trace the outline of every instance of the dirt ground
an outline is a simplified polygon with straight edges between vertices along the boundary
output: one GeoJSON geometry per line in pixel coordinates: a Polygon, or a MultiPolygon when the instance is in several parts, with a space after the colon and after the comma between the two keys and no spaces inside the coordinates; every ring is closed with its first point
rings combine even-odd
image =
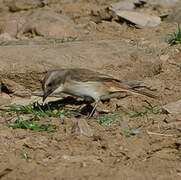
{"type": "MultiPolygon", "coordinates": [[[[87,115],[75,116],[66,116],[58,118],[41,118],[40,121],[56,127],[56,132],[41,132],[22,129],[15,129],[7,127],[7,123],[14,122],[15,114],[0,111],[0,179],[5,180],[19,180],[23,179],[46,180],[50,179],[59,180],[81,180],[88,179],[92,180],[113,179],[123,179],[138,180],[147,179],[162,180],[181,179],[181,114],[170,114],[160,111],[165,104],[179,100],[181,96],[181,49],[180,45],[170,46],[165,40],[168,35],[177,31],[177,24],[173,22],[169,23],[163,21],[159,26],[138,28],[132,25],[125,23],[120,23],[114,20],[102,20],[98,24],[90,10],[99,10],[117,1],[106,0],[96,1],[71,1],[68,3],[62,3],[61,8],[66,16],[71,18],[80,29],[80,37],[74,42],[66,42],[62,43],[53,41],[42,37],[34,39],[12,41],[0,43],[0,79],[6,85],[7,89],[2,89],[9,97],[12,102],[16,97],[13,92],[22,88],[30,91],[41,90],[41,86],[40,82],[46,71],[63,67],[78,67],[87,68],[104,73],[109,74],[125,82],[132,82],[141,81],[150,89],[144,89],[154,94],[159,98],[152,99],[148,97],[131,95],[116,99],[112,99],[108,102],[100,103],[94,116],[87,121],[93,132],[93,136],[88,137],[77,132],[73,132],[72,128],[79,119],[85,119],[87,115]],[[105,116],[111,116],[115,120],[119,120],[120,124],[114,123],[107,125],[100,124],[96,121],[105,116]],[[130,112],[144,112],[135,117],[130,116],[130,112]],[[152,111],[144,113],[148,108],[145,107],[149,107],[152,111]],[[28,156],[29,162],[26,161],[25,154],[28,156]]],[[[67,107],[78,109],[82,108],[86,105],[80,103],[72,105],[67,102],[67,107]]],[[[158,11],[146,7],[141,10],[158,15],[158,11]]],[[[54,3],[49,7],[56,10],[60,7],[54,3]]],[[[160,9],[164,12],[164,7],[157,7],[160,9]]]]}

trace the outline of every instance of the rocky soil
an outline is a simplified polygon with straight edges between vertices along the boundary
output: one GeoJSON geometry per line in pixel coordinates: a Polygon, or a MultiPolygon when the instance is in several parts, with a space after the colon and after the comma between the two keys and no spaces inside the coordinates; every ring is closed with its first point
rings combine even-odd
{"type": "Polygon", "coordinates": [[[135,180],[142,179],[155,179],[162,180],[181,179],[181,50],[180,43],[169,45],[168,40],[170,34],[177,33],[181,17],[181,4],[177,1],[160,0],[154,1],[136,0],[71,0],[67,1],[53,0],[0,0],[0,129],[0,179],[4,180],[27,179],[44,180],[54,179],[68,180],[125,179],[135,180]],[[41,98],[41,81],[46,72],[53,69],[74,67],[86,68],[113,76],[124,82],[138,82],[144,87],[140,89],[158,96],[154,99],[143,96],[122,93],[116,98],[109,99],[100,103],[93,117],[89,120],[85,120],[92,107],[84,99],[60,95],[56,97],[49,97],[43,106],[41,98]],[[29,107],[33,104],[37,104],[43,108],[48,107],[55,107],[54,112],[45,113],[34,121],[53,127],[56,131],[50,132],[7,127],[20,121],[27,122],[40,110],[29,112],[11,108],[29,107]],[[55,115],[49,114],[59,112],[55,115]]]}

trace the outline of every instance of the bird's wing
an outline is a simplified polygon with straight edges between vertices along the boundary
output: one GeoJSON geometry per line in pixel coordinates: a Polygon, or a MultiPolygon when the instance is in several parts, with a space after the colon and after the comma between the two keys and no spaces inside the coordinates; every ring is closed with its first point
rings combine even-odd
{"type": "Polygon", "coordinates": [[[87,69],[70,69],[69,74],[72,76],[70,77],[72,80],[84,82],[91,81],[95,81],[110,82],[112,81],[121,82],[120,80],[112,77],[108,75],[97,72],[92,71],[87,69]]]}

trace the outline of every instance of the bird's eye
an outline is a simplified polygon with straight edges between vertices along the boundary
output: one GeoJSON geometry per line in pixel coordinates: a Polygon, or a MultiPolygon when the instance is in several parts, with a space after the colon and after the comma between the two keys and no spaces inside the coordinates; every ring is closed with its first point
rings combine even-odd
{"type": "Polygon", "coordinates": [[[46,86],[51,87],[52,85],[52,83],[50,83],[46,86]]]}

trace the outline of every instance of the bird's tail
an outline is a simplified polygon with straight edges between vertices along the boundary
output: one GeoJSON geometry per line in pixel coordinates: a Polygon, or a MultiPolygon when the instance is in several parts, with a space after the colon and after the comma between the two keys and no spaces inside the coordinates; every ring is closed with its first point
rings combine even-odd
{"type": "Polygon", "coordinates": [[[147,96],[151,98],[157,98],[157,96],[156,96],[151,93],[136,89],[132,88],[133,87],[128,87],[128,85],[125,85],[121,83],[121,84],[117,82],[111,81],[113,82],[108,82],[106,83],[110,88],[111,93],[116,92],[129,92],[133,94],[142,95],[147,96]]]}
{"type": "Polygon", "coordinates": [[[157,98],[157,96],[151,93],[140,90],[134,89],[130,89],[131,91],[132,92],[143,95],[147,96],[151,98],[157,98]]]}

